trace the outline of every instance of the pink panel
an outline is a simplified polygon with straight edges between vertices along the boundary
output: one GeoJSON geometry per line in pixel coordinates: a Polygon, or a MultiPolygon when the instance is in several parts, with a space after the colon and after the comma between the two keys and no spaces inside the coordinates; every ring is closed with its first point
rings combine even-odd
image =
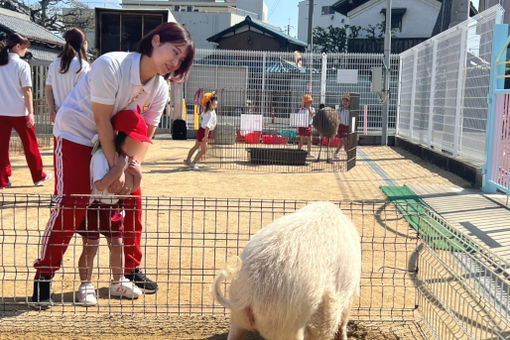
{"type": "Polygon", "coordinates": [[[505,94],[503,95],[497,95],[496,112],[493,141],[493,161],[497,162],[492,168],[493,170],[491,176],[497,183],[504,187],[508,187],[508,176],[510,172],[510,94],[505,94]]]}

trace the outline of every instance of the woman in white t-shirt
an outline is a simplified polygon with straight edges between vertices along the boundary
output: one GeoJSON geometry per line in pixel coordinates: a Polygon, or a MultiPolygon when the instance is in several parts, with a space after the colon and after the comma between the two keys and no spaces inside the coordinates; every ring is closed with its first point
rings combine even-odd
{"type": "Polygon", "coordinates": [[[57,59],[50,64],[47,75],[45,91],[47,104],[51,122],[55,122],[55,115],[65,99],[73,88],[84,75],[89,72],[90,68],[87,52],[88,44],[86,35],[79,28],[72,28],[63,35],[66,42],[63,51],[59,54],[57,59]]]}
{"type": "Polygon", "coordinates": [[[43,164],[38,145],[34,124],[34,117],[31,72],[29,64],[20,58],[25,56],[30,44],[29,40],[19,34],[15,33],[10,35],[6,42],[0,41],[0,189],[12,186],[9,178],[12,173],[9,157],[9,145],[12,128],[16,131],[22,142],[27,163],[31,173],[32,179],[35,185],[42,185],[51,178],[51,174],[46,174],[43,170],[43,164]]]}
{"type": "Polygon", "coordinates": [[[189,150],[187,158],[183,162],[194,170],[200,170],[197,164],[206,151],[208,142],[213,130],[215,129],[217,123],[216,110],[218,101],[214,91],[212,92],[205,93],[202,99],[202,106],[205,108],[200,117],[200,127],[197,133],[197,139],[195,145],[189,150]],[[196,155],[192,163],[191,160],[194,154],[199,149],[201,150],[196,155]]]}
{"type": "MultiPolygon", "coordinates": [[[[40,258],[35,261],[34,265],[36,269],[32,302],[42,308],[51,306],[51,280],[62,263],[62,257],[72,236],[85,215],[88,202],[88,197],[70,197],[74,194],[90,194],[89,174],[93,135],[98,134],[103,152],[111,168],[115,165],[114,133],[111,122],[113,116],[121,110],[133,110],[142,115],[148,127],[148,139],[153,137],[169,95],[168,81],[175,82],[182,82],[186,79],[194,57],[194,44],[187,30],[180,24],[173,22],[161,24],[143,37],[139,44],[137,52],[114,52],[101,55],[91,66],[91,70],[78,83],[64,101],[56,116],[53,132],[55,137],[55,159],[57,207],[52,211],[49,222],[43,235],[40,258]]],[[[131,194],[135,198],[127,198],[123,204],[126,212],[123,237],[125,260],[124,276],[132,281],[146,293],[155,293],[158,288],[157,284],[147,278],[139,268],[142,256],[140,244],[142,231],[141,200],[141,189],[133,190],[133,185],[136,181],[137,174],[127,170],[110,186],[109,191],[115,194],[131,194]]],[[[142,153],[136,155],[135,160],[141,164],[147,150],[148,143],[142,153]]]]}

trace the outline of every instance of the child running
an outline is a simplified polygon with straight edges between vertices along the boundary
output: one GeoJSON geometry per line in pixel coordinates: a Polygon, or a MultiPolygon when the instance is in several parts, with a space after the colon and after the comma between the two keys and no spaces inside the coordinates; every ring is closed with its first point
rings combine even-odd
{"type": "Polygon", "coordinates": [[[190,149],[187,157],[184,161],[184,163],[194,170],[200,170],[197,164],[206,151],[208,141],[217,123],[216,111],[218,101],[214,91],[203,94],[202,105],[205,108],[200,117],[200,127],[197,133],[197,139],[195,145],[190,149]],[[200,147],[200,150],[195,157],[191,163],[192,156],[200,147]]]}
{"type": "MultiPolygon", "coordinates": [[[[114,166],[110,168],[97,138],[92,153],[93,153],[90,164],[91,184],[91,203],[87,210],[87,214],[77,231],[83,237],[83,250],[79,260],[79,273],[81,281],[77,297],[77,303],[86,306],[92,306],[97,304],[95,289],[91,282],[93,263],[99,244],[99,232],[106,237],[110,251],[110,266],[113,279],[110,286],[110,295],[134,299],[141,295],[142,291],[134,283],[123,276],[124,261],[122,236],[123,226],[123,220],[122,201],[108,192],[108,187],[127,169],[139,172],[139,176],[134,176],[141,179],[141,166],[132,158],[144,149],[143,143],[153,143],[147,136],[147,126],[142,116],[132,110],[124,110],[115,115],[112,121],[113,129],[117,131],[114,141],[116,153],[114,166]]],[[[141,181],[133,185],[139,186],[141,181]]]]}

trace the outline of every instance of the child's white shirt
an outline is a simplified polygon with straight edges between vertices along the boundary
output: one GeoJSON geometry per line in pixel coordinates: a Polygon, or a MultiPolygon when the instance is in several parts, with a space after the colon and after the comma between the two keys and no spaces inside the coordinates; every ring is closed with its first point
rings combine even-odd
{"type": "Polygon", "coordinates": [[[342,107],[340,107],[337,112],[339,119],[339,123],[343,125],[349,126],[349,122],[350,114],[349,110],[346,109],[342,107]]]}
{"type": "MultiPolygon", "coordinates": [[[[312,125],[313,121],[313,116],[310,115],[308,109],[304,107],[299,109],[298,114],[302,114],[307,115],[308,118],[307,119],[308,125],[312,125]]],[[[312,106],[311,108],[312,114],[315,115],[315,110],[312,106]]]]}
{"type": "Polygon", "coordinates": [[[113,194],[106,189],[103,191],[99,191],[96,187],[94,183],[99,180],[105,177],[110,170],[110,168],[106,157],[100,147],[92,156],[90,163],[90,177],[91,193],[93,197],[91,199],[91,204],[94,200],[98,200],[102,203],[107,204],[114,204],[118,202],[118,198],[113,194]],[[99,195],[102,198],[98,198],[99,195]]]}
{"type": "Polygon", "coordinates": [[[210,110],[212,111],[202,113],[200,117],[200,127],[204,129],[208,127],[210,131],[214,130],[215,127],[217,123],[217,118],[215,110],[210,110]]]}
{"type": "Polygon", "coordinates": [[[29,113],[25,104],[25,100],[23,92],[23,87],[32,87],[31,69],[29,65],[26,61],[21,59],[19,55],[15,53],[9,53],[8,57],[9,59],[8,64],[0,66],[0,99],[1,111],[0,115],[14,117],[27,116],[29,113]]]}

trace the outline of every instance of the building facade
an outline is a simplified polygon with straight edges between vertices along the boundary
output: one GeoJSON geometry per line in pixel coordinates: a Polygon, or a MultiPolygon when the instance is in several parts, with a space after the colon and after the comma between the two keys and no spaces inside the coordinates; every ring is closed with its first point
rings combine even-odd
{"type": "Polygon", "coordinates": [[[215,44],[206,40],[213,34],[221,31],[243,21],[246,16],[251,16],[262,21],[267,21],[267,7],[264,0],[231,0],[221,1],[209,0],[167,1],[133,0],[123,0],[121,5],[123,9],[169,9],[177,21],[187,28],[195,42],[197,48],[214,48],[215,44]]]}

